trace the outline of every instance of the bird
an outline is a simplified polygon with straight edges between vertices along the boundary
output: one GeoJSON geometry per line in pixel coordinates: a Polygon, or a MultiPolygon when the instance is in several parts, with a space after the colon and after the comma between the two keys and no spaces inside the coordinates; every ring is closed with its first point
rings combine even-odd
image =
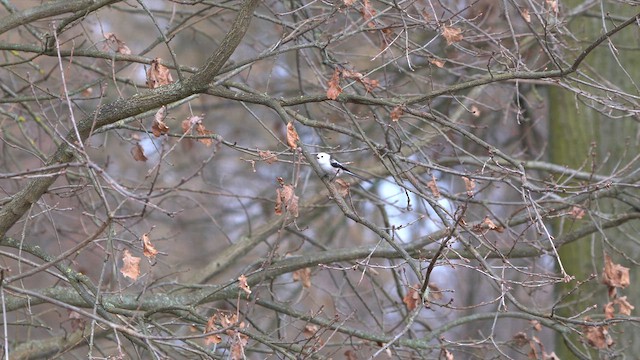
{"type": "Polygon", "coordinates": [[[332,175],[334,179],[342,173],[346,173],[359,179],[365,181],[369,181],[361,176],[352,172],[349,169],[326,153],[320,151],[316,157],[319,165],[326,175],[332,175]]]}

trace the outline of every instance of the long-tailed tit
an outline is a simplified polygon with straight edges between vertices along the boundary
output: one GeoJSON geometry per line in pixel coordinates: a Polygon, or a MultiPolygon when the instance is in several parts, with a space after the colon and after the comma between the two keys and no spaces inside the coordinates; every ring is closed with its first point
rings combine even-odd
{"type": "Polygon", "coordinates": [[[336,160],[332,158],[329,154],[322,152],[317,154],[317,159],[318,163],[323,171],[328,175],[334,178],[338,176],[342,173],[346,173],[364,181],[369,181],[361,176],[354,173],[347,168],[342,164],[336,160]]]}

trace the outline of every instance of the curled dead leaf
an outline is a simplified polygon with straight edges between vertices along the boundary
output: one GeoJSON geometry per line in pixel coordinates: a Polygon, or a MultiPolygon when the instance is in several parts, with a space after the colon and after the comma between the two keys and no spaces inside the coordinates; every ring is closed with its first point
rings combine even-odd
{"type": "Polygon", "coordinates": [[[363,0],[363,5],[361,11],[363,18],[367,23],[367,27],[374,28],[376,25],[375,21],[371,21],[374,17],[376,15],[376,11],[371,4],[369,0],[363,0]]]}
{"type": "Polygon", "coordinates": [[[168,133],[169,127],[163,122],[166,117],[166,107],[162,106],[155,114],[151,129],[155,137],[159,137],[164,134],[168,133]]]}
{"type": "Polygon", "coordinates": [[[443,68],[445,64],[445,61],[440,59],[434,58],[433,58],[429,60],[429,62],[439,68],[443,68]]]}
{"type": "Polygon", "coordinates": [[[278,159],[276,155],[272,153],[268,150],[266,151],[262,151],[260,150],[259,149],[258,154],[261,159],[262,160],[268,164],[272,164],[278,161],[278,159]]]}
{"type": "MultiPolygon", "coordinates": [[[[582,335],[587,341],[589,345],[598,349],[606,349],[612,346],[614,342],[606,326],[584,326],[582,335]]],[[[591,320],[587,318],[587,321],[591,320]]]]}
{"type": "Polygon", "coordinates": [[[391,112],[390,114],[391,120],[395,122],[399,121],[400,117],[404,114],[404,111],[402,107],[400,106],[396,106],[391,112]]]}
{"type": "Polygon", "coordinates": [[[341,93],[342,93],[342,89],[339,84],[340,78],[340,71],[337,69],[335,69],[331,79],[328,82],[328,87],[326,95],[329,99],[334,100],[336,100],[341,93]]]}
{"type": "Polygon", "coordinates": [[[467,196],[472,197],[473,197],[474,193],[475,186],[475,180],[464,176],[461,178],[464,180],[467,196]]]}
{"type": "MultiPolygon", "coordinates": [[[[205,328],[204,333],[207,333],[216,332],[218,329],[215,323],[217,319],[217,314],[213,314],[208,320],[207,324],[205,328]]],[[[218,344],[222,341],[222,337],[218,334],[212,334],[205,337],[205,345],[218,344]]]]}
{"type": "Polygon", "coordinates": [[[298,217],[299,213],[298,202],[299,198],[295,195],[295,191],[293,185],[289,184],[285,184],[276,190],[276,196],[275,215],[282,215],[285,208],[292,217],[298,217]]]}
{"type": "Polygon", "coordinates": [[[155,58],[151,63],[149,68],[147,70],[147,86],[152,89],[157,88],[161,86],[171,84],[173,81],[172,77],[168,68],[160,63],[162,58],[155,58]]]}
{"type": "Polygon", "coordinates": [[[427,183],[427,187],[431,190],[433,197],[437,199],[441,196],[437,183],[435,176],[432,175],[432,180],[431,180],[427,183]]]}
{"type": "Polygon", "coordinates": [[[496,231],[500,233],[501,233],[504,231],[504,227],[496,225],[488,216],[486,216],[483,221],[483,224],[490,230],[496,231]]]}
{"type": "Polygon", "coordinates": [[[514,335],[513,340],[515,342],[516,346],[521,347],[526,345],[529,343],[529,339],[526,334],[527,333],[522,332],[519,332],[514,335]]]}
{"type": "Polygon", "coordinates": [[[577,206],[573,206],[571,211],[570,212],[569,216],[574,219],[578,219],[578,220],[583,218],[586,212],[585,211],[582,207],[577,206]]]}
{"type": "Polygon", "coordinates": [[[303,287],[306,288],[310,288],[311,286],[311,269],[309,268],[302,268],[304,269],[299,269],[294,271],[292,275],[294,281],[298,281],[302,282],[303,287]]]}
{"type": "Polygon", "coordinates": [[[107,32],[109,33],[104,33],[104,36],[107,41],[111,44],[115,45],[116,49],[116,53],[124,54],[125,55],[129,55],[132,53],[124,41],[119,40],[117,37],[114,33],[111,33],[107,32]]]}
{"type": "Polygon", "coordinates": [[[445,38],[447,42],[447,46],[452,44],[460,41],[463,39],[462,30],[458,28],[443,26],[442,34],[445,38]]]}
{"type": "Polygon", "coordinates": [[[417,284],[412,287],[410,287],[406,295],[404,296],[403,301],[409,311],[412,311],[421,305],[422,302],[421,297],[419,293],[416,289],[420,287],[420,286],[421,285],[417,284]]]}
{"type": "Polygon", "coordinates": [[[158,252],[152,244],[150,240],[150,238],[149,233],[144,233],[142,237],[143,245],[143,252],[146,257],[152,259],[158,254],[158,252]]]}
{"type": "Polygon", "coordinates": [[[215,132],[206,129],[204,125],[202,123],[198,123],[195,128],[198,135],[201,136],[208,136],[210,137],[205,138],[201,138],[197,140],[204,144],[208,147],[210,147],[214,142],[212,138],[210,136],[215,132]]]}
{"type": "Polygon", "coordinates": [[[300,140],[296,130],[293,124],[293,122],[289,122],[287,125],[287,143],[289,147],[293,150],[297,149],[297,144],[300,140]]]}
{"type": "Polygon", "coordinates": [[[148,160],[144,153],[142,146],[138,143],[131,148],[130,152],[133,157],[135,161],[142,161],[144,162],[148,160]]]}
{"type": "Polygon", "coordinates": [[[141,258],[133,256],[126,248],[123,253],[123,266],[121,269],[121,273],[126,277],[128,277],[135,281],[139,277],[140,273],[140,266],[139,266],[141,258]]]}
{"type": "Polygon", "coordinates": [[[625,297],[621,297],[614,299],[613,303],[618,306],[618,313],[622,315],[630,316],[632,311],[636,308],[627,301],[627,296],[623,296],[625,297]]]}
{"type": "Polygon", "coordinates": [[[604,257],[605,263],[603,271],[603,275],[602,282],[606,285],[613,288],[626,288],[630,283],[629,268],[622,266],[622,265],[613,263],[609,255],[606,253],[604,257]]]}
{"type": "Polygon", "coordinates": [[[252,292],[247,282],[247,277],[243,274],[238,278],[239,284],[239,288],[244,291],[247,295],[247,296],[251,294],[252,292]]]}
{"type": "Polygon", "coordinates": [[[306,324],[303,331],[303,335],[307,338],[312,338],[317,333],[319,329],[317,325],[313,324],[306,324]]]}

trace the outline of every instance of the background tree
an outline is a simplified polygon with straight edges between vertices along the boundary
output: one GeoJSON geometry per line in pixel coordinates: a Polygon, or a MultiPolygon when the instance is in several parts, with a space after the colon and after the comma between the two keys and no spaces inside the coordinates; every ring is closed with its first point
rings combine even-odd
{"type": "MultiPolygon", "coordinates": [[[[624,32],[607,40],[607,45],[595,49],[574,77],[568,77],[565,86],[572,87],[574,91],[567,91],[561,87],[554,87],[550,89],[551,151],[553,162],[589,171],[616,175],[621,169],[619,165],[633,163],[637,154],[637,140],[634,135],[637,131],[637,98],[618,97],[615,93],[637,94],[638,90],[636,80],[640,75],[638,60],[629,44],[637,43],[637,36],[632,32],[624,32]],[[589,88],[585,93],[579,89],[585,86],[589,88]]],[[[617,253],[631,263],[636,263],[637,248],[628,241],[610,241],[615,238],[623,239],[635,232],[633,222],[590,234],[586,238],[563,247],[560,251],[561,257],[567,265],[567,271],[576,275],[579,286],[574,283],[563,284],[559,290],[559,294],[572,293],[564,300],[574,302],[573,308],[589,309],[594,303],[594,294],[597,300],[595,304],[606,304],[613,295],[602,292],[600,279],[594,276],[605,261],[603,256],[610,252],[617,253]]],[[[566,44],[568,50],[577,55],[582,44],[609,30],[614,23],[634,14],[633,8],[615,3],[603,3],[601,9],[590,7],[586,9],[587,16],[576,18],[569,26],[576,38],[566,44]],[[609,14],[604,23],[594,10],[609,14]]],[[[629,206],[638,207],[631,193],[618,198],[623,201],[599,201],[597,211],[584,213],[597,225],[604,214],[614,214],[627,211],[629,206]]],[[[631,352],[636,353],[640,350],[639,345],[633,341],[632,330],[616,335],[617,340],[629,344],[631,352]]],[[[637,289],[637,267],[633,267],[631,274],[633,285],[627,293],[630,299],[635,298],[632,291],[637,289]]],[[[558,221],[558,233],[575,227],[574,221],[558,221]]],[[[560,344],[564,351],[557,354],[562,358],[572,354],[560,344]]],[[[572,6],[581,6],[580,2],[575,1],[566,3],[572,6]]],[[[569,308],[561,310],[566,315],[574,309],[569,308]]],[[[585,221],[577,218],[577,222],[585,221]]]]}
{"type": "Polygon", "coordinates": [[[626,53],[637,50],[637,42],[618,43],[615,39],[637,39],[639,15],[633,5],[612,1],[560,4],[555,1],[353,1],[319,2],[77,0],[73,1],[2,1],[0,47],[3,51],[0,117],[0,242],[2,258],[0,290],[5,358],[98,357],[167,358],[400,358],[553,357],[557,346],[581,359],[633,354],[634,307],[631,268],[637,272],[638,142],[635,136],[639,92],[626,53]],[[371,182],[322,175],[314,158],[319,151],[330,153],[371,182]],[[568,129],[557,124],[583,103],[599,111],[598,123],[586,116],[568,129]],[[572,267],[577,261],[558,254],[571,245],[591,248],[589,269],[572,267]],[[568,137],[586,124],[602,130],[580,137],[595,144],[589,148],[568,137]],[[626,153],[613,150],[623,142],[626,153]]]}

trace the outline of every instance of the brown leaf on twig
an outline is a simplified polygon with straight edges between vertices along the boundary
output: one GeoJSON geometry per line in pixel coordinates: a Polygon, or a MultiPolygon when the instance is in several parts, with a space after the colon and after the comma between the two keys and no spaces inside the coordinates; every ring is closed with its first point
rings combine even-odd
{"type": "Polygon", "coordinates": [[[287,143],[289,147],[293,150],[297,149],[297,144],[300,140],[296,130],[293,124],[293,122],[289,122],[287,125],[287,143]]]}
{"type": "Polygon", "coordinates": [[[396,106],[391,112],[390,114],[391,120],[395,122],[399,121],[400,117],[403,115],[404,111],[402,107],[400,106],[396,106]]]}
{"type": "Polygon", "coordinates": [[[140,273],[140,269],[139,265],[141,260],[139,257],[135,257],[130,253],[128,249],[125,249],[123,253],[123,266],[120,272],[126,277],[128,277],[135,281],[139,277],[140,273]]]}
{"type": "Polygon", "coordinates": [[[148,258],[153,259],[158,253],[158,252],[152,244],[150,238],[149,233],[144,233],[142,237],[143,243],[143,254],[148,258]]]}
{"type": "Polygon", "coordinates": [[[154,116],[154,120],[151,128],[153,133],[155,137],[159,137],[164,134],[168,133],[169,127],[163,122],[166,117],[166,107],[162,106],[156,113],[154,116]]]}
{"type": "Polygon", "coordinates": [[[419,306],[421,306],[422,301],[419,292],[415,289],[421,286],[417,283],[414,287],[410,287],[406,295],[404,296],[403,301],[409,311],[413,311],[415,309],[419,306]]]}
{"type": "Polygon", "coordinates": [[[437,199],[441,196],[437,183],[435,176],[432,175],[432,180],[431,180],[427,183],[427,187],[431,190],[433,197],[437,199]]]}
{"type": "MultiPolygon", "coordinates": [[[[584,326],[582,335],[586,339],[588,344],[593,347],[600,349],[606,349],[612,346],[614,342],[606,326],[584,326]]],[[[588,318],[585,318],[585,321],[592,321],[588,318]]]]}
{"type": "MultiPolygon", "coordinates": [[[[204,333],[214,332],[218,330],[217,325],[216,327],[215,322],[217,319],[217,313],[216,313],[209,318],[207,324],[205,328],[204,333]]],[[[218,344],[222,341],[222,337],[218,334],[213,334],[205,337],[205,345],[218,344]]]]}
{"type": "Polygon", "coordinates": [[[157,88],[161,86],[171,84],[173,81],[172,77],[168,68],[160,63],[162,58],[155,58],[151,63],[150,67],[147,70],[147,86],[152,89],[157,88]]]}
{"type": "Polygon", "coordinates": [[[605,254],[604,258],[605,262],[602,281],[603,283],[611,288],[626,288],[630,283],[629,269],[619,264],[613,263],[609,255],[605,254]]]}
{"type": "Polygon", "coordinates": [[[259,150],[258,153],[259,157],[265,162],[268,164],[272,164],[278,161],[278,159],[276,155],[272,153],[268,150],[267,151],[263,151],[259,150]]]}
{"type": "Polygon", "coordinates": [[[309,268],[302,268],[304,269],[299,269],[294,271],[292,275],[294,281],[300,281],[302,284],[304,288],[310,288],[311,286],[311,269],[309,268]]]}
{"type": "Polygon", "coordinates": [[[295,190],[292,184],[281,184],[281,187],[276,190],[276,195],[275,215],[282,215],[285,208],[292,217],[298,217],[299,213],[298,202],[299,198],[295,194],[295,190]]]}
{"type": "Polygon", "coordinates": [[[434,58],[433,58],[429,60],[429,62],[439,68],[443,68],[445,64],[445,61],[440,59],[434,58]]]}
{"type": "Polygon", "coordinates": [[[458,28],[443,26],[442,34],[445,38],[447,42],[447,46],[452,44],[460,41],[463,39],[462,30],[458,28]]]}
{"type": "Polygon", "coordinates": [[[367,26],[373,29],[376,25],[375,21],[369,21],[376,15],[376,11],[371,5],[369,0],[363,0],[363,6],[361,12],[364,20],[367,21],[367,26]]]}
{"type": "Polygon", "coordinates": [[[328,87],[326,95],[329,99],[334,100],[336,100],[341,93],[342,93],[342,89],[339,84],[340,78],[340,71],[337,69],[335,69],[331,79],[328,82],[328,87]]]}
{"type": "Polygon", "coordinates": [[[239,288],[244,291],[247,295],[247,296],[251,294],[252,292],[247,282],[247,277],[243,274],[238,278],[239,284],[239,288]]]}
{"type": "Polygon", "coordinates": [[[124,54],[125,55],[129,55],[132,53],[124,41],[119,40],[117,37],[114,33],[104,33],[105,40],[106,38],[109,43],[116,45],[116,53],[124,54]]]}
{"type": "Polygon", "coordinates": [[[144,153],[142,146],[141,147],[139,143],[137,143],[131,149],[130,151],[132,156],[133,156],[134,160],[139,161],[143,161],[143,162],[148,160],[144,153]]]}
{"type": "Polygon", "coordinates": [[[462,179],[464,180],[467,196],[472,197],[473,197],[474,193],[475,185],[475,180],[463,176],[462,179]]]}

